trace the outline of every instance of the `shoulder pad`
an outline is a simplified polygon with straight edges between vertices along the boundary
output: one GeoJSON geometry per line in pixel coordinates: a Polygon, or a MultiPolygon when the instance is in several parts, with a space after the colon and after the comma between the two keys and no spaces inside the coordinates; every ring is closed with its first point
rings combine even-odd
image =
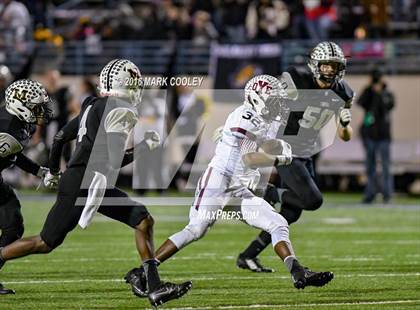
{"type": "Polygon", "coordinates": [[[0,157],[4,158],[5,157],[18,153],[22,151],[23,147],[18,141],[18,140],[9,134],[2,132],[4,133],[0,133],[0,157]]]}
{"type": "Polygon", "coordinates": [[[109,111],[105,119],[104,126],[107,133],[113,132],[118,133],[128,134],[130,130],[134,127],[137,122],[138,118],[136,113],[132,109],[120,107],[117,107],[109,111]]]}
{"type": "Polygon", "coordinates": [[[235,111],[234,117],[229,118],[229,123],[228,125],[232,134],[233,135],[239,138],[247,138],[251,140],[259,140],[261,133],[265,128],[265,121],[253,110],[249,108],[242,108],[235,111]]]}
{"type": "Polygon", "coordinates": [[[298,69],[295,67],[289,67],[285,72],[289,73],[293,81],[296,88],[299,89],[305,89],[310,88],[311,84],[313,84],[313,77],[312,73],[307,70],[302,69],[298,69]]]}
{"type": "Polygon", "coordinates": [[[339,82],[338,89],[338,93],[337,93],[345,102],[345,108],[351,108],[355,94],[353,90],[351,88],[346,81],[343,80],[339,82]]]}

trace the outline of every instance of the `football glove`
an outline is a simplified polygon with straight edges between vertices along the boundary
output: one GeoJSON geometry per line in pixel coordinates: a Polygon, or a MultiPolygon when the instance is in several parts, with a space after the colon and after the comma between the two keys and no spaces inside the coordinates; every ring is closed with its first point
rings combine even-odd
{"type": "Polygon", "coordinates": [[[148,145],[150,152],[159,146],[161,141],[160,136],[156,131],[152,130],[149,130],[145,132],[144,137],[144,142],[148,145]]]}
{"type": "Polygon", "coordinates": [[[223,135],[223,126],[222,126],[218,127],[218,128],[214,130],[213,134],[212,139],[214,143],[218,143],[221,139],[223,135]]]}
{"type": "Polygon", "coordinates": [[[49,169],[47,167],[43,167],[41,165],[38,171],[36,176],[39,177],[43,179],[45,175],[49,172],[49,169]]]}
{"type": "Polygon", "coordinates": [[[61,174],[60,173],[54,174],[52,174],[49,170],[44,176],[43,180],[44,186],[50,189],[55,189],[58,185],[61,174]]]}
{"type": "Polygon", "coordinates": [[[351,118],[352,118],[350,109],[343,108],[340,112],[340,123],[342,127],[347,127],[351,120],[351,118]]]}

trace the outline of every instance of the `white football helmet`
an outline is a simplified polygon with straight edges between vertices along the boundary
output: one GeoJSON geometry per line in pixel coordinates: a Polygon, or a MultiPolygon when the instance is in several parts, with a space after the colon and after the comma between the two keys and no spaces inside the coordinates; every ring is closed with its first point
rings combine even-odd
{"type": "Polygon", "coordinates": [[[36,124],[41,120],[47,123],[52,118],[51,100],[47,93],[46,89],[37,81],[27,79],[23,79],[14,82],[7,88],[5,93],[6,109],[9,113],[14,115],[24,122],[36,124]]]}
{"type": "Polygon", "coordinates": [[[133,106],[137,106],[141,101],[142,94],[144,86],[143,80],[139,68],[132,62],[126,59],[114,59],[107,64],[101,71],[99,79],[99,92],[101,96],[113,96],[117,97],[128,98],[133,106]]]}
{"type": "Polygon", "coordinates": [[[283,98],[286,98],[286,93],[281,87],[279,80],[273,76],[269,75],[258,75],[248,81],[245,87],[245,99],[244,104],[250,106],[263,118],[268,121],[272,121],[281,115],[283,98]]]}
{"type": "Polygon", "coordinates": [[[344,77],[346,66],[346,59],[342,50],[335,42],[320,42],[311,52],[310,55],[310,59],[308,65],[312,72],[315,78],[322,80],[328,83],[338,82],[344,77]],[[320,72],[320,64],[330,64],[335,63],[337,67],[337,72],[333,75],[325,75],[320,72]]]}

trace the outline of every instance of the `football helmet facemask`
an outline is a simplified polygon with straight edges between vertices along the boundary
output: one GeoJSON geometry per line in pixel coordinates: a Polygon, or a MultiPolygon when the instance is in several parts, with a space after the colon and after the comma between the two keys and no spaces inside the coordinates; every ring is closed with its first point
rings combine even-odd
{"type": "Polygon", "coordinates": [[[344,76],[346,67],[346,59],[342,50],[336,43],[332,42],[321,42],[311,51],[310,55],[310,59],[308,65],[312,72],[315,78],[325,82],[331,84],[335,82],[339,82],[344,76]],[[330,65],[333,70],[329,72],[320,70],[323,64],[330,65]]]}
{"type": "Polygon", "coordinates": [[[101,71],[99,79],[99,92],[101,96],[113,96],[117,97],[128,98],[133,106],[137,106],[141,101],[144,84],[139,68],[132,62],[126,59],[114,59],[107,64],[101,71]]]}
{"type": "Polygon", "coordinates": [[[270,122],[280,117],[282,110],[282,104],[286,94],[281,87],[278,79],[270,75],[258,75],[248,81],[245,87],[245,99],[244,104],[252,107],[261,117],[270,122]]]}
{"type": "Polygon", "coordinates": [[[24,122],[33,124],[48,123],[52,116],[52,101],[48,95],[46,89],[37,81],[27,79],[23,79],[14,82],[7,88],[5,93],[6,109],[9,113],[14,115],[24,122]]]}

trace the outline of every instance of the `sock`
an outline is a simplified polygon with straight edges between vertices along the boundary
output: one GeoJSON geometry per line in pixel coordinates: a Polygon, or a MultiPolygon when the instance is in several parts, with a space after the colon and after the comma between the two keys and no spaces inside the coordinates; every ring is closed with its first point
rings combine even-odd
{"type": "Polygon", "coordinates": [[[271,235],[268,233],[264,231],[263,230],[255,240],[251,242],[247,249],[240,254],[241,257],[250,258],[254,258],[258,256],[271,242],[271,235]]]}
{"type": "Polygon", "coordinates": [[[149,292],[153,292],[160,284],[161,283],[157,268],[157,261],[154,259],[149,259],[143,263],[143,267],[146,275],[148,286],[148,288],[149,292]]]}
{"type": "Polygon", "coordinates": [[[297,266],[300,266],[299,262],[298,262],[296,257],[293,255],[289,255],[291,256],[287,256],[284,260],[284,263],[291,274],[293,268],[297,266]]]}

